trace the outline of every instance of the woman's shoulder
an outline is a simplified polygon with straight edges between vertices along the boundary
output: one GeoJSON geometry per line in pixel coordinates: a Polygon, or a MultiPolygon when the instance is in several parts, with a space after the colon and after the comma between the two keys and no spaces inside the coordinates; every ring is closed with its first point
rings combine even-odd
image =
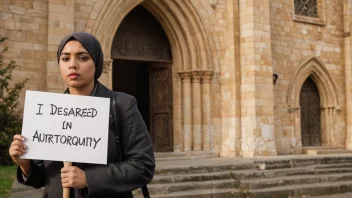
{"type": "Polygon", "coordinates": [[[131,100],[135,100],[135,97],[126,93],[122,92],[115,92],[114,90],[115,97],[116,97],[121,100],[129,101],[131,100]]]}
{"type": "Polygon", "coordinates": [[[115,93],[117,97],[129,99],[131,99],[135,97],[133,96],[123,92],[118,92],[114,91],[114,93],[115,93]]]}
{"type": "Polygon", "coordinates": [[[105,86],[99,82],[98,83],[98,84],[96,96],[101,97],[111,97],[109,96],[116,97],[118,100],[125,101],[135,100],[135,98],[133,96],[123,92],[117,92],[110,89],[105,86]]]}
{"type": "Polygon", "coordinates": [[[112,92],[115,94],[113,98],[113,100],[115,100],[117,105],[121,107],[119,108],[127,108],[127,109],[137,104],[137,102],[134,96],[128,94],[123,92],[112,92]]]}

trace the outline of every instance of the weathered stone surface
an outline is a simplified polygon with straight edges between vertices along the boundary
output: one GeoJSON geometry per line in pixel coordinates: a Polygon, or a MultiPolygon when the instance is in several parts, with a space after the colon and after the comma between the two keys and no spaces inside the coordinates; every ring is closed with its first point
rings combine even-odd
{"type": "MultiPolygon", "coordinates": [[[[302,156],[290,157],[281,157],[283,162],[292,161],[299,161],[299,164],[309,164],[309,165],[286,168],[278,167],[267,170],[258,170],[256,167],[257,160],[239,159],[236,160],[225,158],[191,159],[163,161],[157,164],[156,173],[153,180],[148,186],[150,192],[152,197],[167,198],[167,197],[182,198],[188,197],[195,198],[203,197],[207,198],[214,197],[223,197],[242,198],[247,196],[257,198],[288,198],[289,196],[297,198],[318,196],[325,195],[334,195],[348,192],[352,192],[352,162],[346,163],[352,156],[321,156],[316,158],[315,163],[312,163],[314,158],[302,156]],[[214,167],[215,163],[218,168],[214,167]]],[[[15,184],[13,189],[12,198],[20,198],[24,193],[41,194],[42,190],[35,191],[31,188],[15,184]]],[[[279,160],[275,159],[261,158],[260,162],[268,164],[273,164],[279,160]]],[[[141,191],[137,189],[134,193],[136,198],[141,196],[141,191]]]]}
{"type": "MultiPolygon", "coordinates": [[[[330,0],[323,1],[317,8],[318,16],[314,19],[294,14],[294,1],[218,0],[214,1],[196,0],[188,2],[172,0],[164,2],[136,0],[127,1],[121,0],[112,1],[78,0],[64,1],[32,0],[30,1],[5,1],[1,6],[0,18],[1,36],[9,37],[8,44],[16,50],[44,50],[49,54],[55,51],[60,40],[67,34],[73,31],[86,31],[95,34],[101,42],[105,56],[108,60],[111,53],[111,45],[117,29],[130,10],[140,4],[153,14],[162,25],[171,43],[173,54],[173,95],[174,151],[179,152],[196,150],[211,151],[222,156],[263,156],[281,154],[300,154],[302,149],[301,118],[299,100],[301,87],[307,76],[312,75],[319,90],[321,111],[316,116],[322,118],[320,135],[323,144],[340,148],[352,148],[351,123],[347,122],[350,115],[347,106],[351,104],[352,92],[350,79],[351,67],[350,15],[352,7],[349,1],[342,2],[330,0]],[[210,77],[203,75],[196,84],[192,81],[186,96],[179,72],[199,73],[211,71],[210,77]],[[272,77],[275,72],[279,77],[274,86],[272,77]],[[194,135],[197,139],[190,141],[186,138],[194,135]],[[189,108],[181,105],[190,100],[189,108]],[[204,96],[200,105],[199,99],[204,96]]],[[[46,69],[46,65],[37,65],[38,75],[49,76],[40,80],[29,78],[32,89],[40,89],[45,86],[47,91],[60,91],[63,87],[58,72],[46,69]],[[55,75],[54,82],[50,80],[55,75]]],[[[32,56],[32,52],[26,52],[22,59],[39,59],[49,63],[55,61],[55,56],[32,56]]],[[[101,81],[111,88],[112,77],[111,71],[103,74],[101,81]]],[[[4,58],[18,57],[13,51],[4,58]]],[[[26,71],[26,67],[21,65],[17,70],[26,71]]]]}
{"type": "MultiPolygon", "coordinates": [[[[251,162],[237,163],[230,166],[227,164],[222,165],[218,164],[219,168],[215,170],[210,163],[201,165],[196,162],[192,165],[191,160],[169,161],[168,163],[173,162],[175,165],[167,168],[160,167],[156,169],[157,173],[149,187],[154,196],[159,197],[182,197],[187,194],[191,197],[197,197],[206,196],[204,189],[208,189],[220,190],[225,193],[223,196],[245,196],[262,198],[271,197],[285,198],[289,197],[314,196],[336,194],[350,192],[352,188],[349,184],[352,180],[352,169],[351,156],[343,155],[345,156],[330,156],[310,157],[305,156],[289,158],[273,159],[264,158],[259,160],[253,159],[251,162]],[[265,163],[269,169],[261,170],[255,168],[258,163],[265,163]],[[176,165],[180,162],[185,164],[188,163],[191,166],[180,168],[176,165]],[[203,192],[198,194],[197,189],[203,192]],[[186,172],[187,168],[191,171],[186,172]]],[[[211,194],[208,190],[208,197],[211,194]]],[[[134,192],[137,195],[141,192],[134,192]]],[[[196,159],[196,161],[206,159],[196,159]]]]}

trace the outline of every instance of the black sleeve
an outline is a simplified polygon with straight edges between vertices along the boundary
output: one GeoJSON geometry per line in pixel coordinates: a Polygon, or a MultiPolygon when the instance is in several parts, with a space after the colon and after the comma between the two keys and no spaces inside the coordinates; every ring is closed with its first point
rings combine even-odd
{"type": "Polygon", "coordinates": [[[17,181],[22,184],[36,188],[40,188],[45,186],[45,171],[43,161],[35,160],[30,160],[30,164],[31,169],[30,173],[27,177],[26,181],[24,181],[21,168],[18,165],[17,172],[17,181]]]}
{"type": "Polygon", "coordinates": [[[151,138],[143,120],[137,108],[137,104],[134,97],[127,95],[122,95],[121,100],[120,111],[121,136],[123,144],[122,144],[125,161],[118,163],[109,163],[105,166],[99,166],[90,168],[85,170],[86,174],[89,195],[98,196],[111,195],[123,192],[128,192],[141,187],[149,183],[153,178],[155,167],[155,162],[151,138]]]}

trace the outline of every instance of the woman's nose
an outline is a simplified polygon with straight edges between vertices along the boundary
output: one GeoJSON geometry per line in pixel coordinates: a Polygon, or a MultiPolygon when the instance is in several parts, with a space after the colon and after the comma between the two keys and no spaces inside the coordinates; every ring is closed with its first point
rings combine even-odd
{"type": "Polygon", "coordinates": [[[73,58],[71,58],[69,64],[69,69],[77,69],[77,63],[75,59],[73,58]]]}

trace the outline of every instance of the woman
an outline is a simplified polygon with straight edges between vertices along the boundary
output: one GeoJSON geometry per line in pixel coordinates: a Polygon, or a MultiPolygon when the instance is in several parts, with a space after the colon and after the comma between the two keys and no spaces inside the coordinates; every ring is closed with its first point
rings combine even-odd
{"type": "MultiPolygon", "coordinates": [[[[17,179],[20,183],[31,186],[36,188],[45,187],[44,197],[53,197],[62,198],[62,187],[71,188],[71,197],[132,197],[131,191],[141,187],[150,182],[153,176],[155,167],[155,163],[151,139],[144,122],[137,108],[136,101],[133,97],[126,94],[116,93],[116,96],[120,102],[111,106],[110,114],[108,149],[108,165],[100,165],[80,163],[75,163],[70,167],[63,167],[63,162],[53,161],[38,161],[18,158],[25,153],[27,148],[21,135],[15,135],[10,147],[9,153],[13,160],[19,167],[17,173],[17,179]],[[117,136],[114,134],[120,134],[120,142],[116,144],[117,136]],[[119,116],[111,115],[114,111],[119,112],[119,116]],[[124,161],[119,162],[121,157],[124,161]],[[122,152],[122,156],[117,155],[122,152]]],[[[76,32],[65,37],[61,42],[58,48],[57,55],[59,65],[62,78],[68,87],[65,93],[68,94],[113,98],[115,94],[97,81],[102,72],[103,64],[103,53],[100,45],[97,39],[88,33],[76,32]]]]}

